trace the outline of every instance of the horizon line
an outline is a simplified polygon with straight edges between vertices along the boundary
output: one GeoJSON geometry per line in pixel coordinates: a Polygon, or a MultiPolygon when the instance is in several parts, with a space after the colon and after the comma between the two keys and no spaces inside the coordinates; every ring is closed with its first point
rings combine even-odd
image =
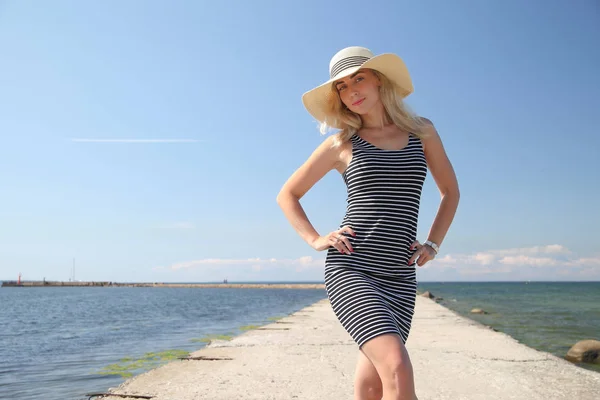
{"type": "MultiPolygon", "coordinates": [[[[418,283],[504,283],[589,283],[600,283],[600,280],[479,280],[468,281],[462,280],[444,280],[440,281],[434,280],[422,280],[418,283]]],[[[129,281],[125,280],[121,281],[101,280],[77,280],[72,282],[108,282],[134,284],[164,283],[187,284],[204,284],[223,283],[223,281],[138,281],[129,281]]],[[[249,283],[323,283],[323,280],[254,280],[250,281],[246,280],[237,280],[231,281],[227,280],[229,284],[242,283],[242,284],[249,283]]],[[[28,279],[26,280],[22,280],[22,282],[39,282],[43,280],[28,279]]],[[[67,280],[47,280],[47,282],[70,282],[67,280]]],[[[0,282],[5,282],[16,281],[16,279],[12,279],[6,280],[0,279],[0,282]]]]}

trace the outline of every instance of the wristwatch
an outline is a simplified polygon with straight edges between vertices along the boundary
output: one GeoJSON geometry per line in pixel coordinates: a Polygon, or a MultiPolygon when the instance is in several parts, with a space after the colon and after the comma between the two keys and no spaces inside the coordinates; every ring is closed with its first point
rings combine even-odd
{"type": "Polygon", "coordinates": [[[429,240],[428,240],[423,244],[428,245],[434,250],[436,254],[439,252],[439,246],[435,243],[429,240]]]}

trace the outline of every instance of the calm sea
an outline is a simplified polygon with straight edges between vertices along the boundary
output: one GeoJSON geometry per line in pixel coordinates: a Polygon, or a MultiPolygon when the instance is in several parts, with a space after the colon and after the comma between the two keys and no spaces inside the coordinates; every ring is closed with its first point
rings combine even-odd
{"type": "Polygon", "coordinates": [[[302,289],[259,289],[139,288],[93,288],[58,287],[54,288],[0,288],[0,399],[22,400],[72,400],[87,399],[83,394],[105,391],[122,383],[127,373],[136,373],[203,347],[202,339],[210,335],[238,335],[251,325],[262,325],[273,322],[271,318],[285,316],[327,297],[324,290],[302,289]]]}
{"type": "MultiPolygon", "coordinates": [[[[138,374],[167,360],[204,347],[202,339],[212,335],[238,335],[251,326],[269,323],[275,318],[287,315],[326,297],[325,290],[265,289],[133,288],[0,288],[0,399],[40,399],[81,400],[87,392],[102,392],[123,382],[128,373],[138,374]]],[[[445,298],[441,303],[457,312],[508,334],[528,346],[563,357],[571,345],[582,339],[600,339],[600,283],[419,283],[419,290],[430,290],[434,295],[445,298]],[[470,310],[476,307],[486,310],[488,315],[470,314],[470,310]]],[[[586,365],[590,369],[600,372],[600,368],[586,365]]]]}
{"type": "MultiPolygon", "coordinates": [[[[458,283],[453,282],[443,283],[432,283],[424,282],[419,284],[419,291],[429,290],[434,296],[443,298],[440,304],[470,318],[507,334],[528,346],[563,358],[571,346],[580,340],[589,339],[600,340],[600,282],[560,282],[458,283]],[[484,315],[469,313],[474,308],[480,308],[489,313],[484,315]]],[[[580,364],[584,368],[600,372],[600,365],[580,364]]]]}

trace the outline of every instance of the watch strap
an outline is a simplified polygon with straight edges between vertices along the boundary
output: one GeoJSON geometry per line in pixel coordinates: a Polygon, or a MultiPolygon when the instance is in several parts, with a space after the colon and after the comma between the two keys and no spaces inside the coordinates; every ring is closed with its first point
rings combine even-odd
{"type": "Polygon", "coordinates": [[[434,250],[436,254],[439,252],[439,246],[435,243],[429,240],[428,240],[423,244],[428,245],[434,250]]]}

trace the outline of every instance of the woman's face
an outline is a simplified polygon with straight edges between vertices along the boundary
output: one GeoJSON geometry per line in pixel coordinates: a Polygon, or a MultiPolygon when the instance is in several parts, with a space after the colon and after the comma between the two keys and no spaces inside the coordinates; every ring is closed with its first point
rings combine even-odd
{"type": "Polygon", "coordinates": [[[350,111],[360,115],[368,113],[380,100],[379,91],[380,82],[376,75],[369,69],[364,69],[357,72],[336,82],[335,86],[342,102],[343,102],[350,111]]]}

